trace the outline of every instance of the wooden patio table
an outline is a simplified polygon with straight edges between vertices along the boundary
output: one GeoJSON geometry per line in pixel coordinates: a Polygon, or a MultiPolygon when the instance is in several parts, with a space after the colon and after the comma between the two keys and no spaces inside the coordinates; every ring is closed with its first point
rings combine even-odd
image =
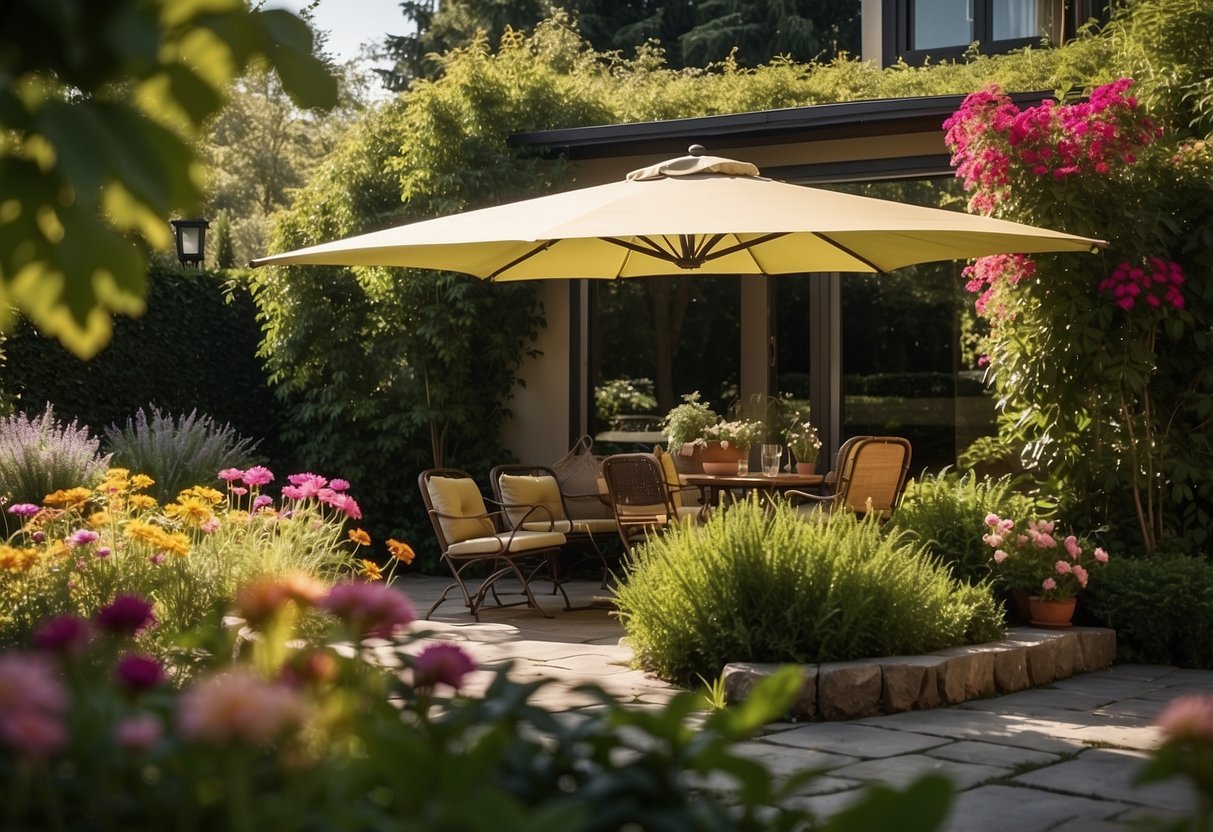
{"type": "Polygon", "coordinates": [[[680,475],[680,479],[686,486],[702,488],[706,491],[711,505],[718,505],[721,492],[735,490],[746,492],[755,490],[770,494],[791,489],[810,491],[820,488],[824,480],[824,476],[820,474],[803,475],[799,474],[783,473],[770,477],[759,472],[746,475],[712,475],[697,473],[680,475]]]}

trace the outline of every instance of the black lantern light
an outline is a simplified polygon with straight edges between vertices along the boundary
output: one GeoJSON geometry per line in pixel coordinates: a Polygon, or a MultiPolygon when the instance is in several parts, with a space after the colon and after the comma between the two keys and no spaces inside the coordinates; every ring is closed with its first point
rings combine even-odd
{"type": "Polygon", "coordinates": [[[206,230],[210,223],[203,219],[193,220],[172,220],[171,224],[174,228],[178,260],[183,266],[190,265],[197,267],[202,265],[205,253],[205,242],[206,230]]]}

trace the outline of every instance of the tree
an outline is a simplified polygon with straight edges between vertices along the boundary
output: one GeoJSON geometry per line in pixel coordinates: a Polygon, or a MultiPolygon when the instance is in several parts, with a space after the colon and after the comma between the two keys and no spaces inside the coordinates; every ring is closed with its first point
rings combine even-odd
{"type": "Polygon", "coordinates": [[[0,330],[12,326],[14,309],[84,358],[93,354],[108,341],[113,313],[138,314],[143,310],[149,250],[170,247],[169,215],[195,212],[204,193],[195,173],[198,155],[190,143],[207,119],[222,107],[228,83],[254,61],[264,59],[294,98],[306,106],[332,106],[336,97],[336,81],[312,51],[312,33],[299,18],[283,10],[252,11],[240,0],[122,2],[13,0],[0,5],[0,240],[0,330]]]}

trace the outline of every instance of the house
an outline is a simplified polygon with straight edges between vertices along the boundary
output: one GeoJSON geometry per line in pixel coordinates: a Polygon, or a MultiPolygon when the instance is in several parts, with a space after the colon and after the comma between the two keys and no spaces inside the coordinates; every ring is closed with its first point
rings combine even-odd
{"type": "MultiPolygon", "coordinates": [[[[714,369],[735,374],[739,400],[789,391],[793,375],[808,388],[793,391],[809,398],[828,460],[845,437],[859,433],[897,433],[912,438],[916,468],[954,463],[958,452],[979,436],[993,433],[994,405],[982,391],[980,368],[962,348],[964,298],[959,263],[941,263],[889,276],[864,277],[822,274],[737,281],[738,366],[714,369]],[[902,286],[904,297],[915,297],[915,284],[944,288],[937,303],[870,301],[892,287],[902,286]]],[[[628,171],[685,153],[690,144],[704,145],[711,154],[754,162],[765,176],[799,184],[877,190],[874,195],[905,199],[905,191],[887,193],[900,182],[958,191],[940,125],[962,103],[962,95],[848,102],[675,120],[540,131],[513,135],[511,143],[572,162],[578,188],[622,179],[628,171]]],[[[550,321],[539,346],[544,355],[521,370],[527,384],[514,401],[515,423],[506,433],[507,444],[524,460],[554,460],[582,433],[599,433],[605,426],[594,417],[594,387],[604,381],[604,357],[635,345],[602,343],[597,297],[602,288],[589,281],[544,281],[541,290],[550,321]]],[[[977,39],[989,50],[1002,51],[1040,42],[1040,33],[1055,41],[1070,35],[1091,15],[1104,13],[1101,0],[863,0],[864,58],[885,64],[957,58],[977,39]]],[[[1019,106],[1034,105],[1052,93],[1014,95],[1019,106]]]]}

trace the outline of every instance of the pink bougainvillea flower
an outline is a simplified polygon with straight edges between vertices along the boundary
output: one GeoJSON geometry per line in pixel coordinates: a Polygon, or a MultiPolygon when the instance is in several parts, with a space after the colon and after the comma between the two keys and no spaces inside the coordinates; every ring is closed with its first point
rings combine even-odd
{"type": "Polygon", "coordinates": [[[163,723],[157,715],[145,712],[121,719],[115,726],[114,735],[116,742],[123,748],[130,751],[143,752],[150,750],[158,743],[163,734],[163,723]]]}
{"type": "Polygon", "coordinates": [[[113,601],[99,610],[96,620],[99,627],[107,632],[122,635],[132,635],[154,624],[155,620],[152,603],[136,595],[130,594],[120,594],[113,601]]]}
{"type": "Polygon", "coordinates": [[[41,510],[39,506],[27,503],[18,503],[12,505],[7,509],[8,513],[19,516],[23,516],[27,517],[35,515],[41,510]]]}
{"type": "Polygon", "coordinates": [[[462,687],[465,677],[476,669],[476,664],[463,648],[458,645],[446,642],[428,645],[413,661],[414,686],[426,688],[442,685],[458,690],[462,687]]]}
{"type": "Polygon", "coordinates": [[[1158,723],[1162,733],[1167,741],[1192,742],[1213,746],[1213,694],[1191,694],[1178,697],[1170,702],[1159,717],[1158,723]]]}
{"type": "Polygon", "coordinates": [[[274,477],[273,473],[267,468],[263,466],[253,466],[244,473],[242,480],[245,485],[252,487],[259,487],[268,484],[273,481],[274,477]]]}
{"type": "Polygon", "coordinates": [[[221,470],[218,473],[218,478],[229,483],[229,484],[243,479],[245,475],[245,471],[234,467],[221,470]]]}
{"type": "Polygon", "coordinates": [[[389,638],[398,630],[416,620],[416,614],[409,600],[400,592],[380,583],[346,582],[334,585],[320,602],[320,606],[330,612],[350,626],[354,631],[366,636],[389,638]]]}
{"type": "Polygon", "coordinates": [[[1045,579],[1042,583],[1042,589],[1046,591],[1051,591],[1057,588],[1057,582],[1051,577],[1045,579]]]}
{"type": "Polygon", "coordinates": [[[90,624],[84,619],[69,614],[43,619],[36,627],[33,634],[33,643],[38,649],[74,656],[80,654],[88,644],[93,634],[90,624]]]}
{"type": "Polygon", "coordinates": [[[165,678],[165,672],[160,662],[151,656],[131,653],[122,656],[116,664],[114,674],[117,681],[129,691],[138,692],[149,690],[161,684],[165,678]]]}
{"type": "Polygon", "coordinates": [[[281,683],[266,681],[249,669],[238,668],[222,673],[201,678],[183,692],[178,701],[177,723],[183,737],[189,740],[212,745],[243,744],[259,747],[267,745],[305,723],[309,712],[306,702],[298,692],[281,683]]]}

